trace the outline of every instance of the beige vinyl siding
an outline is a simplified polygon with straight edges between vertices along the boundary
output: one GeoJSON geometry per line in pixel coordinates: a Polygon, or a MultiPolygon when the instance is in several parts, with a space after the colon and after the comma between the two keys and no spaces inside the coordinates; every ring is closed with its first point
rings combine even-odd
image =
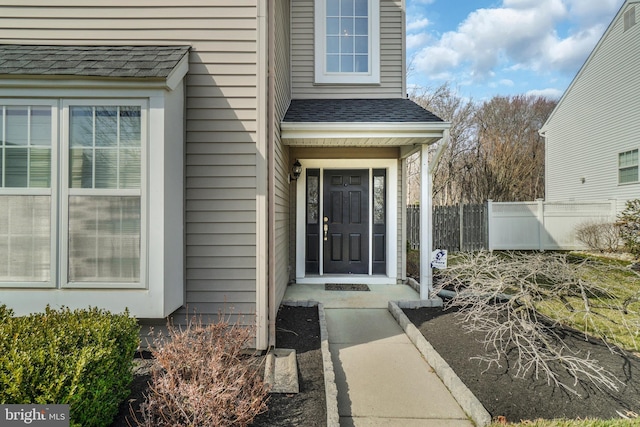
{"type": "MultiPolygon", "coordinates": [[[[547,124],[546,167],[546,198],[550,201],[573,200],[595,200],[618,199],[618,210],[625,206],[623,201],[640,196],[640,184],[618,185],[618,153],[640,148],[640,79],[638,72],[640,65],[640,24],[636,25],[625,32],[623,18],[625,8],[623,8],[572,84],[547,124]]],[[[636,3],[636,14],[640,10],[636,3]]]]}
{"type": "Polygon", "coordinates": [[[221,311],[247,315],[245,321],[251,323],[256,310],[256,108],[256,63],[257,59],[256,0],[112,0],[106,3],[81,0],[0,0],[0,43],[47,44],[164,44],[191,45],[189,72],[186,79],[186,191],[185,210],[186,272],[186,301],[190,312],[216,315],[221,311]]]}
{"type": "Polygon", "coordinates": [[[403,23],[404,17],[402,0],[380,0],[380,65],[381,81],[379,85],[314,85],[314,0],[293,0],[291,6],[292,11],[291,40],[292,99],[315,98],[395,98],[404,97],[403,90],[403,23]]]}
{"type": "Polygon", "coordinates": [[[288,178],[292,162],[289,156],[289,148],[283,145],[280,136],[280,124],[289,106],[291,97],[289,65],[290,39],[290,5],[288,0],[280,0],[275,2],[275,32],[275,95],[275,114],[273,126],[275,139],[275,200],[275,254],[271,254],[275,257],[275,300],[274,315],[282,300],[294,265],[290,263],[290,211],[290,195],[292,191],[288,178]]]}

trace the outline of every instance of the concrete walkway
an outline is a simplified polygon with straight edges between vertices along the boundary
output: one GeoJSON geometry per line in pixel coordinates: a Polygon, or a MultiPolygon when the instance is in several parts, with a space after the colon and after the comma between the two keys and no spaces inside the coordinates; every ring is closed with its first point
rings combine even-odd
{"type": "Polygon", "coordinates": [[[296,285],[289,286],[284,300],[314,300],[323,303],[326,315],[330,349],[338,388],[338,409],[341,426],[474,426],[439,378],[412,343],[387,309],[388,301],[419,300],[418,294],[406,285],[369,285],[372,291],[325,291],[323,285],[296,285]]]}

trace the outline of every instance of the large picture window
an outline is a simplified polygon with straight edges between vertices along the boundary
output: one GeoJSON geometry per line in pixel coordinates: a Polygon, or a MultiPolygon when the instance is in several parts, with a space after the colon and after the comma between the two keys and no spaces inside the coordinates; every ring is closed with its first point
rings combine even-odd
{"type": "Polygon", "coordinates": [[[316,0],[315,29],[315,39],[316,83],[339,83],[364,84],[379,83],[380,78],[379,65],[379,0],[316,0]]]}
{"type": "Polygon", "coordinates": [[[142,201],[144,162],[146,109],[143,101],[95,101],[53,100],[44,105],[24,105],[8,102],[1,106],[0,141],[0,286],[46,286],[53,287],[76,286],[82,287],[141,286],[144,207],[142,201]]]}

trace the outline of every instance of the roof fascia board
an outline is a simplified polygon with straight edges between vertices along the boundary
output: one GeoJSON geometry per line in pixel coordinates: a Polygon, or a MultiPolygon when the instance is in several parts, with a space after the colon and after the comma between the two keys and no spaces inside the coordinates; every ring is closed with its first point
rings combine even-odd
{"type": "Polygon", "coordinates": [[[398,137],[411,138],[421,138],[442,137],[444,131],[451,127],[451,123],[447,122],[409,122],[402,123],[392,122],[329,122],[325,123],[319,122],[308,123],[296,122],[282,122],[281,126],[282,136],[283,139],[305,138],[394,138],[398,137]]]}
{"type": "Polygon", "coordinates": [[[76,77],[52,78],[52,76],[21,78],[4,78],[0,75],[0,87],[5,88],[58,88],[81,89],[105,89],[128,88],[157,89],[164,89],[171,90],[164,78],[160,79],[102,79],[96,78],[76,77]]]}
{"type": "Polygon", "coordinates": [[[172,91],[181,83],[183,79],[186,75],[189,69],[189,50],[178,63],[171,71],[166,79],[166,85],[168,89],[172,91]]]}

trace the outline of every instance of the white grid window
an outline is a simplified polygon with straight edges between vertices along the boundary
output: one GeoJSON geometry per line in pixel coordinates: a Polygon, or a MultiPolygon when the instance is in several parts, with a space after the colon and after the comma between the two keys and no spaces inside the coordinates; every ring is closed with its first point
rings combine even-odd
{"type": "Polygon", "coordinates": [[[0,282],[37,285],[50,285],[52,278],[52,195],[51,191],[52,179],[52,143],[54,131],[53,109],[51,105],[43,105],[19,103],[0,105],[0,282]]]}
{"type": "Polygon", "coordinates": [[[379,0],[316,0],[315,7],[315,62],[315,83],[328,83],[371,84],[380,82],[379,47],[379,0]]]}
{"type": "Polygon", "coordinates": [[[79,287],[142,286],[141,280],[145,210],[141,200],[144,187],[146,134],[146,101],[80,101],[55,99],[39,105],[25,101],[0,101],[0,286],[60,287],[69,285],[79,287]]]}
{"type": "Polygon", "coordinates": [[[64,108],[68,120],[68,181],[67,185],[68,249],[67,281],[72,284],[112,282],[121,283],[134,283],[140,281],[141,227],[141,193],[142,109],[140,105],[76,105],[70,103],[64,108]]]}
{"type": "Polygon", "coordinates": [[[639,163],[638,150],[637,149],[624,152],[619,154],[619,184],[633,183],[638,182],[639,178],[639,163]]]}

